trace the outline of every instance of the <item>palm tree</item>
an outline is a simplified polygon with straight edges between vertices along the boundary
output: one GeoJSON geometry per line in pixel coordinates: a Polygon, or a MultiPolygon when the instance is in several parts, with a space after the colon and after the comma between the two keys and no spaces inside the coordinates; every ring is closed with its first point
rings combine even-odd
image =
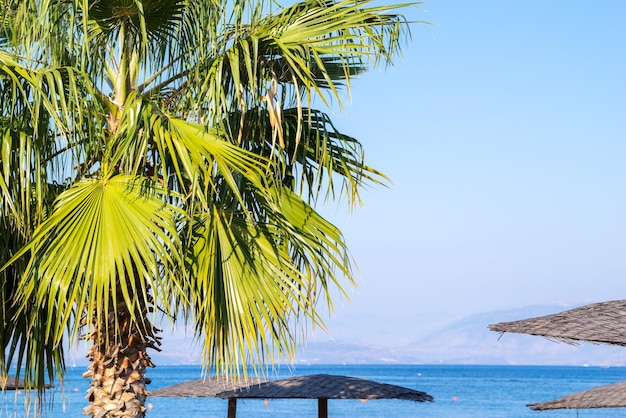
{"type": "Polygon", "coordinates": [[[203,343],[205,368],[223,374],[237,374],[245,364],[261,365],[291,355],[304,334],[296,332],[309,322],[323,325],[316,305],[323,298],[331,308],[330,292],[354,281],[352,264],[341,232],[313,209],[318,200],[346,200],[350,206],[360,203],[359,191],[364,185],[386,183],[385,176],[364,164],[360,142],[338,131],[322,108],[342,101],[341,87],[349,89],[351,79],[371,65],[389,64],[408,35],[408,23],[390,7],[374,7],[364,0],[306,0],[282,8],[271,2],[239,0],[227,3],[196,0],[0,0],[0,151],[2,320],[0,371],[5,375],[11,365],[21,371],[29,387],[41,391],[45,383],[64,374],[63,341],[89,340],[90,384],[86,414],[101,417],[144,416],[149,349],[159,349],[158,322],[162,317],[191,325],[203,343]]]}

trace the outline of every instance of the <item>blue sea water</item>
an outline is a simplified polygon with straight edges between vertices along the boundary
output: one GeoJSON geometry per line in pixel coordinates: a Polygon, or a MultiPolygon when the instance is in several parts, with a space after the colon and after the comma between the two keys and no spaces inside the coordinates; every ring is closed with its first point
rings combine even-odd
{"type": "MultiPolygon", "coordinates": [[[[353,376],[404,386],[427,392],[435,398],[434,403],[419,403],[397,400],[329,400],[329,417],[339,418],[459,417],[476,418],[495,417],[533,417],[538,418],[589,417],[626,417],[626,409],[531,411],[525,404],[553,399],[578,391],[626,379],[626,368],[616,367],[511,366],[419,365],[300,365],[281,369],[276,377],[323,373],[353,376]]],[[[213,398],[166,398],[150,397],[147,402],[150,418],[166,418],[227,417],[227,401],[213,398]]],[[[277,418],[284,417],[317,418],[317,401],[294,399],[285,400],[271,399],[267,404],[262,400],[251,399],[238,401],[237,414],[239,418],[277,418]]],[[[64,395],[56,388],[54,409],[45,412],[44,417],[51,418],[80,415],[85,403],[85,393],[89,382],[81,377],[84,368],[70,368],[64,395]]],[[[200,366],[161,366],[150,370],[148,375],[152,380],[150,390],[202,377],[200,366]]],[[[12,395],[5,397],[0,413],[2,417],[22,417],[12,395]]]]}

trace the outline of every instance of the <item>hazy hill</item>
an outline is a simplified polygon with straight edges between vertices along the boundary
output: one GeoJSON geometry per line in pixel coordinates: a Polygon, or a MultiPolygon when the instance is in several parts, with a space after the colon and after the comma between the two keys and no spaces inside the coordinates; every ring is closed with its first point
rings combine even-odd
{"type": "MultiPolygon", "coordinates": [[[[500,335],[488,330],[489,324],[526,318],[559,312],[570,308],[559,306],[530,306],[510,310],[477,314],[457,320],[448,320],[437,314],[427,314],[414,318],[386,318],[382,315],[369,318],[340,318],[330,335],[320,334],[300,349],[295,362],[303,364],[379,364],[383,363],[412,364],[474,364],[579,365],[618,366],[626,365],[626,348],[584,343],[577,346],[554,342],[541,337],[513,334],[500,335]]],[[[189,333],[178,330],[170,334],[165,333],[161,352],[151,354],[156,365],[200,364],[200,348],[193,341],[189,333]]],[[[68,357],[69,364],[86,362],[79,350],[73,350],[68,357]]]]}
{"type": "MultiPolygon", "coordinates": [[[[298,361],[304,363],[371,363],[466,364],[587,365],[613,366],[626,365],[626,348],[584,343],[576,346],[564,343],[558,343],[541,337],[517,334],[498,334],[488,330],[488,325],[500,322],[528,318],[562,311],[569,308],[550,306],[531,306],[511,310],[478,314],[442,325],[414,339],[408,344],[396,345],[384,345],[385,338],[378,344],[356,343],[338,338],[332,341],[317,342],[309,344],[301,350],[298,361]]],[[[403,321],[408,333],[410,330],[410,321],[403,321]]]]}

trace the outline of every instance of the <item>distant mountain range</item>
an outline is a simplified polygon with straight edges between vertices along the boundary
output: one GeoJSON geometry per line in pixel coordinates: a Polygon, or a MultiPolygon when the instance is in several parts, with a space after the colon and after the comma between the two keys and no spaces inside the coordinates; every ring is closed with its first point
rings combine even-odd
{"type": "MultiPolygon", "coordinates": [[[[576,345],[552,341],[542,337],[507,333],[503,335],[489,331],[488,325],[500,322],[522,319],[559,312],[570,308],[550,306],[530,306],[511,310],[478,314],[439,326],[406,344],[391,346],[380,344],[369,344],[355,343],[337,338],[333,341],[314,342],[305,346],[297,357],[298,363],[327,364],[395,363],[402,364],[499,364],[522,365],[575,365],[626,366],[626,348],[604,345],[584,343],[576,345]]],[[[410,322],[402,321],[409,327],[410,322]]]]}
{"type": "MultiPolygon", "coordinates": [[[[442,315],[433,314],[412,318],[386,318],[382,316],[361,317],[356,320],[345,318],[335,323],[329,335],[323,334],[311,340],[299,350],[295,360],[296,364],[381,364],[385,363],[408,364],[480,364],[626,366],[626,348],[585,343],[576,346],[535,336],[514,334],[499,334],[488,330],[489,324],[528,318],[563,311],[572,307],[540,305],[524,307],[510,310],[477,314],[460,319],[442,319],[442,315]]],[[[170,334],[164,333],[162,351],[150,353],[156,365],[197,364],[201,363],[200,346],[194,343],[191,335],[179,330],[170,334]]],[[[86,359],[75,349],[70,357],[76,363],[84,363],[86,359]]]]}

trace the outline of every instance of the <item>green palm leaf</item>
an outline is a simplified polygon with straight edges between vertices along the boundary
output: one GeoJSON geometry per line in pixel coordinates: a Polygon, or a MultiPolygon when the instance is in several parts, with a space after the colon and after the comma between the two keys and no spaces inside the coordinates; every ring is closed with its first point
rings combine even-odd
{"type": "MultiPolygon", "coordinates": [[[[26,267],[27,261],[21,260],[12,264],[0,272],[0,316],[4,324],[0,333],[0,345],[4,350],[3,355],[0,359],[0,369],[5,376],[9,369],[14,367],[24,378],[26,389],[36,389],[41,400],[46,383],[54,380],[57,375],[62,379],[65,367],[64,362],[63,350],[45,338],[45,323],[56,320],[56,315],[48,316],[46,309],[40,308],[19,312],[15,303],[17,297],[19,281],[26,267]]],[[[13,251],[17,251],[23,246],[25,241],[21,230],[14,225],[12,217],[2,215],[0,219],[0,244],[5,251],[0,255],[0,264],[4,265],[8,260],[7,256],[13,251]]],[[[40,411],[42,406],[37,401],[34,406],[36,411],[40,411]]],[[[39,306],[31,298],[31,307],[39,306]]]]}
{"type": "MultiPolygon", "coordinates": [[[[81,315],[86,315],[86,323],[96,322],[99,316],[108,316],[107,294],[115,294],[116,287],[120,285],[125,305],[132,307],[147,302],[149,288],[164,288],[164,294],[169,294],[168,287],[179,285],[173,272],[182,259],[178,251],[176,221],[181,214],[179,210],[163,202],[156,190],[145,188],[130,176],[117,176],[98,180],[83,181],[60,195],[54,213],[40,227],[33,238],[13,259],[19,258],[30,251],[30,260],[20,292],[23,311],[28,309],[25,303],[33,298],[39,303],[49,307],[49,315],[58,310],[58,321],[48,323],[45,337],[60,345],[66,329],[70,329],[74,339],[78,334],[81,315]],[[133,273],[136,281],[119,280],[133,273]]],[[[146,318],[134,318],[139,323],[146,318]]]]}
{"type": "Polygon", "coordinates": [[[273,202],[267,201],[264,205],[265,222],[253,221],[239,213],[216,208],[196,221],[188,262],[196,280],[188,284],[193,286],[185,289],[185,299],[192,302],[185,312],[195,323],[198,334],[205,336],[204,346],[207,351],[205,355],[219,369],[229,373],[237,372],[239,365],[251,358],[260,356],[270,362],[278,356],[293,356],[297,341],[292,329],[294,321],[303,316],[323,327],[319,314],[314,310],[320,296],[330,301],[329,294],[319,288],[328,290],[331,284],[341,288],[336,272],[351,277],[350,261],[341,232],[293,194],[285,190],[273,202]]]}

